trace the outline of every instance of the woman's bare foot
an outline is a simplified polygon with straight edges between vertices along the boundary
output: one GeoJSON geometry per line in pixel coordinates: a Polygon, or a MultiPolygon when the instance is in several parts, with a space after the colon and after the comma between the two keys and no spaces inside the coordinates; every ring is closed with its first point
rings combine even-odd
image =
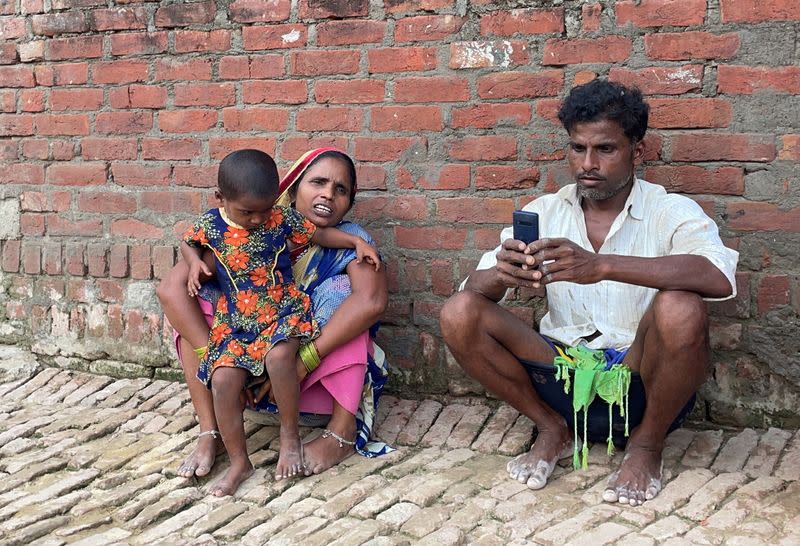
{"type": "Polygon", "coordinates": [[[506,465],[510,478],[526,484],[530,488],[536,490],[543,488],[553,471],[558,460],[571,454],[572,446],[571,438],[565,422],[561,421],[560,426],[539,429],[535,442],[529,451],[514,458],[506,465]]]}
{"type": "Polygon", "coordinates": [[[303,458],[303,447],[300,440],[299,433],[295,432],[285,432],[282,427],[280,434],[280,445],[278,461],[276,467],[275,476],[276,480],[280,480],[290,478],[298,475],[302,473],[305,466],[303,458]]]}
{"type": "Polygon", "coordinates": [[[195,476],[201,477],[209,474],[216,459],[216,455],[224,449],[221,438],[218,432],[214,431],[216,434],[201,433],[201,434],[194,449],[179,467],[177,471],[178,476],[187,478],[195,476]]]}
{"type": "Polygon", "coordinates": [[[641,504],[656,497],[662,488],[662,474],[663,468],[662,449],[659,445],[654,447],[634,444],[629,440],[624,458],[618,470],[609,477],[606,488],[603,494],[603,500],[607,502],[617,502],[634,506],[641,504]]]}
{"type": "Polygon", "coordinates": [[[341,433],[331,429],[325,429],[325,432],[319,437],[304,445],[304,451],[306,462],[305,475],[318,474],[336,465],[354,453],[355,449],[352,443],[355,438],[355,427],[351,430],[341,433]]]}
{"type": "Polygon", "coordinates": [[[251,476],[254,470],[252,465],[249,459],[245,458],[231,462],[231,466],[221,479],[215,483],[211,490],[211,494],[218,497],[233,495],[244,480],[251,476]]]}

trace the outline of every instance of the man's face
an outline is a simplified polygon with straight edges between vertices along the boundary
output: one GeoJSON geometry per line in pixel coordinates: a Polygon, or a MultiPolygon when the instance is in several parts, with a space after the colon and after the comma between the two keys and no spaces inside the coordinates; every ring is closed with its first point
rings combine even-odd
{"type": "Polygon", "coordinates": [[[641,141],[633,142],[626,136],[618,123],[608,120],[577,123],[569,134],[570,140],[567,152],[567,158],[571,173],[577,182],[579,195],[583,198],[596,201],[603,201],[619,194],[628,188],[633,179],[635,166],[641,161],[644,151],[644,145],[641,141]]]}

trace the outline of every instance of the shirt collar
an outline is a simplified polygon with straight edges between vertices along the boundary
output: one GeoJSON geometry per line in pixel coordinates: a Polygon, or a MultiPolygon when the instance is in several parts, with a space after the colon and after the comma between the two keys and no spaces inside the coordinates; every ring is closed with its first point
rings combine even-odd
{"type": "MultiPolygon", "coordinates": [[[[644,218],[644,209],[643,196],[641,184],[641,180],[635,176],[632,189],[627,199],[623,210],[627,210],[629,215],[634,219],[641,220],[644,218]]],[[[580,200],[577,194],[577,184],[570,184],[560,189],[556,194],[565,201],[572,207],[580,206],[580,200]]]]}

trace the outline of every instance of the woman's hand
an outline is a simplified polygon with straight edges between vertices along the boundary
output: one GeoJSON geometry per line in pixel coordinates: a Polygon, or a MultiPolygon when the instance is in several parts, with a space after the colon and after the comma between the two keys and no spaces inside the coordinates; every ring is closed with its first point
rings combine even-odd
{"type": "Polygon", "coordinates": [[[374,265],[377,272],[380,268],[380,258],[376,248],[357,237],[355,245],[355,249],[357,256],[357,263],[361,263],[363,261],[374,265]]]}

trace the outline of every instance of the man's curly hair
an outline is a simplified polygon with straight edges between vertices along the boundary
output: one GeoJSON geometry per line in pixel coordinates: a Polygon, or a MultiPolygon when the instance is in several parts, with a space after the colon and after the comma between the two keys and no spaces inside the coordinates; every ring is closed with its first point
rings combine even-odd
{"type": "Polygon", "coordinates": [[[641,140],[646,133],[648,121],[649,106],[643,99],[642,94],[637,87],[627,87],[621,84],[598,78],[587,83],[573,88],[563,102],[558,114],[558,118],[569,134],[577,123],[601,121],[606,119],[618,123],[627,137],[633,142],[641,140]]]}

